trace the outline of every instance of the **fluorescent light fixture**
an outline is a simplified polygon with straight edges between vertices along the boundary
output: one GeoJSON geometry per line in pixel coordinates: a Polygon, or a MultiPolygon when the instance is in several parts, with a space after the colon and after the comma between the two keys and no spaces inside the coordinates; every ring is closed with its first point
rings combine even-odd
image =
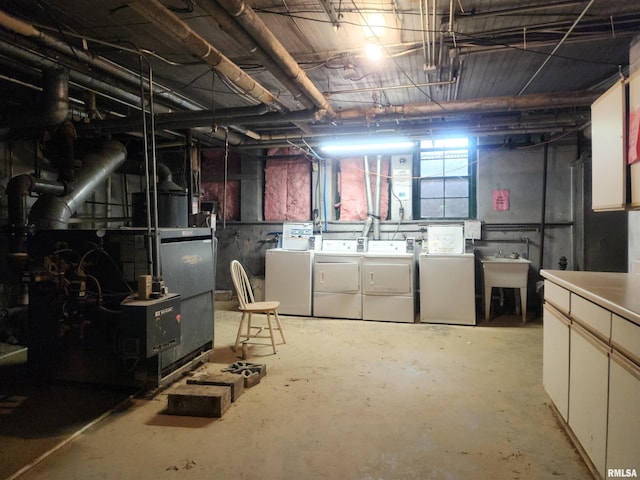
{"type": "Polygon", "coordinates": [[[344,142],[336,143],[330,143],[320,146],[320,150],[326,154],[337,155],[353,155],[376,154],[385,154],[405,152],[410,151],[415,148],[415,142],[406,140],[380,140],[378,141],[372,141],[365,143],[361,141],[344,142]]]}

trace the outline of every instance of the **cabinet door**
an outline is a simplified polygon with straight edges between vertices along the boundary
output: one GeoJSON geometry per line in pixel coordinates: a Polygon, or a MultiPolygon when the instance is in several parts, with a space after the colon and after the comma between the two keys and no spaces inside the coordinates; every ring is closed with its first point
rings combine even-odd
{"type": "Polygon", "coordinates": [[[607,345],[602,342],[574,322],[571,326],[570,337],[570,362],[568,423],[586,453],[589,457],[602,478],[606,478],[605,473],[605,467],[607,432],[608,395],[609,369],[609,351],[607,345]]]}
{"type": "Polygon", "coordinates": [[[543,312],[543,384],[549,396],[566,422],[568,417],[569,397],[569,345],[570,339],[569,320],[549,304],[545,304],[543,312]]]}
{"type": "Polygon", "coordinates": [[[607,448],[607,469],[634,469],[640,473],[640,410],[637,405],[640,397],[640,368],[629,361],[616,352],[611,355],[610,371],[608,437],[607,448]]]}
{"type": "Polygon", "coordinates": [[[593,103],[591,108],[592,130],[592,207],[593,211],[623,210],[626,203],[626,101],[624,81],[619,81],[593,103]]]}

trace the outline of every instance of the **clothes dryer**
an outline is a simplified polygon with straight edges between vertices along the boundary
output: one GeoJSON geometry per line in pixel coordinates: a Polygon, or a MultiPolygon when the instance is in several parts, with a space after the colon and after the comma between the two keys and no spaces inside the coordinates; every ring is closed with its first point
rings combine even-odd
{"type": "Polygon", "coordinates": [[[313,315],[320,317],[356,319],[362,319],[361,270],[361,259],[363,244],[362,240],[328,240],[324,239],[322,251],[315,253],[313,264],[313,315]]]}
{"type": "Polygon", "coordinates": [[[363,320],[371,320],[410,323],[415,322],[415,308],[416,260],[413,239],[394,241],[369,241],[367,253],[363,254],[362,261],[362,290],[363,320]]]}

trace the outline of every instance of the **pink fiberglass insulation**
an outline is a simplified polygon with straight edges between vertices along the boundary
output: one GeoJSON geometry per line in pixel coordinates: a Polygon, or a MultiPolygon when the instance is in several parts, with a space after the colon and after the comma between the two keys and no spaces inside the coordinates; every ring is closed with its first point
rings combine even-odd
{"type": "Polygon", "coordinates": [[[218,219],[233,220],[240,220],[240,182],[237,180],[229,180],[226,186],[226,205],[223,201],[225,185],[224,182],[201,182],[201,190],[203,194],[200,202],[217,202],[219,207],[218,212],[218,219]]]}
{"type": "Polygon", "coordinates": [[[265,170],[265,195],[264,208],[266,221],[296,221],[309,220],[311,216],[311,162],[302,154],[299,158],[267,160],[265,170]]]}
{"type": "MultiPolygon", "coordinates": [[[[368,214],[364,178],[365,174],[362,156],[361,157],[340,159],[340,171],[338,184],[340,195],[340,220],[355,221],[361,221],[366,219],[368,214]]],[[[389,196],[389,161],[386,157],[381,160],[380,203],[380,220],[385,220],[388,214],[389,196]]],[[[370,181],[373,203],[371,207],[372,213],[375,206],[376,192],[376,159],[369,157],[369,165],[370,181]]]]}
{"type": "MultiPolygon", "coordinates": [[[[223,149],[206,149],[202,151],[200,187],[202,195],[201,202],[219,202],[218,219],[233,220],[240,220],[240,182],[237,180],[228,180],[226,184],[226,204],[224,201],[225,184],[224,180],[225,160],[225,153],[223,149]]],[[[240,156],[230,152],[227,159],[227,175],[240,173],[240,156]]]]}

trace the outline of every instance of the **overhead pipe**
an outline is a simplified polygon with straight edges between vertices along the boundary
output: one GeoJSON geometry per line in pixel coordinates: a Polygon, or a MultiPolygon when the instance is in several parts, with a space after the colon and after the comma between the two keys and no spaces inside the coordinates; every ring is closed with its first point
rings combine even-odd
{"type": "Polygon", "coordinates": [[[376,160],[376,188],[375,207],[373,217],[374,236],[374,240],[380,240],[380,228],[381,200],[381,155],[377,155],[376,160]]]}
{"type": "Polygon", "coordinates": [[[386,91],[402,89],[418,88],[436,86],[446,86],[451,85],[457,82],[457,78],[453,77],[445,81],[438,81],[397,85],[381,87],[368,87],[348,89],[328,91],[322,92],[326,97],[330,97],[336,95],[344,94],[363,93],[377,91],[386,91]]]}
{"type": "MultiPolygon", "coordinates": [[[[131,107],[137,108],[140,103],[139,96],[128,91],[121,87],[116,86],[113,81],[109,83],[102,81],[80,72],[70,69],[68,72],[70,86],[78,86],[84,89],[101,95],[131,107]]],[[[14,60],[17,64],[24,63],[35,67],[56,68],[60,68],[58,61],[47,58],[44,53],[37,53],[15,45],[10,44],[6,42],[0,42],[0,52],[14,60]]],[[[161,107],[162,111],[169,112],[173,108],[161,107]]]]}
{"type": "Polygon", "coordinates": [[[259,102],[280,109],[284,108],[270,92],[235,64],[204,38],[193,30],[187,24],[168,9],[158,0],[137,0],[129,3],[129,7],[151,21],[155,25],[161,28],[164,35],[168,35],[178,41],[182,47],[227,78],[242,91],[259,102]]]}
{"type": "MultiPolygon", "coordinates": [[[[70,84],[98,94],[138,110],[141,103],[140,96],[129,92],[122,87],[98,80],[80,72],[69,70],[70,84]]],[[[139,115],[129,117],[101,120],[93,120],[89,123],[80,123],[75,125],[79,134],[84,135],[94,134],[98,135],[136,131],[140,131],[141,123],[139,115]]],[[[5,42],[0,42],[0,52],[29,65],[58,68],[58,63],[33,52],[5,42]]],[[[215,111],[216,120],[222,115],[224,116],[218,121],[222,122],[236,116],[257,115],[270,110],[269,107],[262,105],[257,107],[244,107],[229,109],[223,109],[215,111]]],[[[215,130],[199,131],[198,127],[192,127],[196,129],[192,132],[194,137],[207,144],[224,141],[224,135],[215,130]]],[[[229,134],[229,142],[234,145],[240,145],[245,137],[234,134],[229,134]]],[[[171,113],[173,108],[154,102],[155,110],[162,113],[171,113]]],[[[196,117],[213,111],[203,110],[195,104],[189,106],[196,117]]],[[[166,119],[174,118],[181,119],[183,114],[188,117],[191,112],[175,112],[171,115],[167,115],[166,119]]],[[[181,125],[174,126],[165,122],[164,129],[177,128],[181,125]]],[[[248,130],[246,136],[259,139],[248,130]]],[[[194,122],[210,127],[212,123],[194,122]]]]}
{"type": "MultiPolygon", "coordinates": [[[[318,122],[324,117],[324,112],[304,110],[295,112],[283,113],[261,113],[269,110],[266,106],[223,109],[217,111],[207,110],[188,112],[178,112],[171,114],[159,114],[155,116],[155,124],[158,129],[197,129],[201,127],[210,127],[215,124],[240,132],[246,137],[256,140],[261,140],[262,136],[241,126],[245,124],[254,126],[267,125],[287,125],[299,122],[318,122]]],[[[83,135],[100,135],[138,131],[142,130],[142,120],[136,116],[114,119],[98,120],[85,124],[77,125],[77,131],[83,135]]],[[[221,142],[225,142],[225,133],[220,129],[216,132],[192,132],[200,138],[210,136],[221,142]]],[[[241,144],[244,138],[229,131],[227,140],[233,145],[241,144]]]]}
{"type": "MultiPolygon", "coordinates": [[[[298,132],[260,135],[260,140],[243,142],[245,146],[259,146],[260,142],[274,142],[298,140],[303,137],[307,139],[318,137],[347,136],[362,133],[361,123],[373,120],[396,122],[401,119],[414,120],[421,118],[430,119],[429,130],[441,127],[432,117],[456,113],[460,114],[495,113],[548,109],[555,109],[590,106],[601,93],[597,91],[572,91],[544,94],[532,94],[519,97],[493,97],[481,99],[463,100],[440,103],[409,104],[395,107],[365,108],[357,108],[344,110],[338,113],[333,126],[326,124],[314,129],[311,133],[302,135],[298,132]],[[336,129],[337,124],[340,128],[336,129]]],[[[291,114],[285,115],[267,114],[259,118],[259,120],[268,120],[270,125],[278,125],[286,122],[291,114]]],[[[238,118],[236,122],[256,126],[252,122],[258,119],[248,119],[238,118]]],[[[535,124],[527,124],[524,128],[528,132],[538,131],[535,124]]],[[[444,122],[442,128],[447,128],[452,124],[444,122]]],[[[486,128],[492,131],[496,129],[490,125],[486,128]]],[[[420,131],[425,131],[425,126],[419,126],[420,131]]],[[[546,126],[541,131],[548,131],[550,127],[546,126]]],[[[553,124],[557,124],[556,118],[553,124]]]]}
{"type": "Polygon", "coordinates": [[[290,92],[295,100],[299,102],[306,108],[314,108],[314,103],[286,73],[280,66],[277,61],[264,50],[247,32],[220,4],[213,0],[200,0],[197,5],[204,10],[217,22],[221,29],[235,40],[245,50],[253,55],[268,71],[272,73],[277,80],[290,92]]]}
{"type": "Polygon", "coordinates": [[[58,125],[66,119],[69,109],[68,73],[62,69],[45,69],[43,73],[42,98],[38,105],[32,108],[16,107],[4,110],[0,110],[0,128],[6,128],[37,127],[58,125]]]}
{"type": "Polygon", "coordinates": [[[373,221],[373,203],[371,186],[370,181],[370,173],[368,157],[366,154],[363,159],[364,173],[364,179],[366,199],[367,209],[367,217],[364,224],[363,229],[361,236],[367,237],[370,231],[373,221]]]}
{"type": "Polygon", "coordinates": [[[419,0],[420,8],[420,15],[422,30],[422,44],[424,60],[423,68],[426,72],[426,70],[431,67],[431,44],[430,40],[431,39],[427,40],[429,24],[428,15],[428,4],[425,2],[428,0],[419,0]]]}
{"type": "Polygon", "coordinates": [[[471,19],[507,15],[511,15],[523,13],[528,13],[532,11],[544,10],[547,11],[551,9],[569,7],[567,6],[583,5],[585,0],[573,0],[569,1],[564,1],[549,3],[543,3],[529,6],[513,7],[481,12],[476,11],[475,9],[467,12],[460,10],[454,13],[458,18],[465,19],[471,19]]]}
{"type": "Polygon", "coordinates": [[[452,113],[503,112],[508,111],[531,110],[550,108],[564,108],[580,106],[589,106],[602,93],[595,91],[570,91],[539,94],[533,94],[516,97],[507,96],[462,100],[452,102],[438,103],[433,102],[417,104],[408,104],[400,106],[392,106],[369,108],[356,108],[343,110],[336,113],[335,121],[354,120],[369,118],[383,118],[388,115],[392,118],[408,118],[420,115],[444,115],[452,113]]]}
{"type": "Polygon", "coordinates": [[[73,191],[62,196],[56,196],[49,193],[41,195],[39,199],[34,203],[29,216],[29,223],[40,229],[66,229],[70,218],[77,210],[93,193],[98,186],[102,182],[126,160],[126,147],[117,141],[110,140],[103,143],[100,152],[89,154],[82,159],[83,168],[76,173],[73,184],[73,191]]]}
{"type": "MultiPolygon", "coordinates": [[[[75,59],[94,68],[98,69],[133,86],[137,86],[140,82],[139,75],[98,56],[92,54],[85,50],[73,48],[68,44],[57,39],[41,31],[31,24],[10,15],[0,10],[0,27],[29,39],[63,54],[71,59],[75,59]]],[[[175,93],[168,88],[156,85],[156,90],[160,89],[162,98],[170,103],[175,107],[193,110],[202,108],[202,106],[194,103],[175,93]]],[[[148,80],[144,88],[149,89],[148,80]]]]}
{"type": "MultiPolygon", "coordinates": [[[[313,103],[317,108],[325,110],[331,117],[335,113],[331,105],[308,77],[289,53],[248,4],[242,0],[216,0],[228,13],[234,17],[268,55],[273,58],[287,75],[313,103]]],[[[203,3],[208,3],[204,0],[203,3]]]]}
{"type": "MultiPolygon", "coordinates": [[[[154,122],[157,128],[168,129],[185,129],[231,123],[235,118],[259,116],[269,111],[269,107],[262,105],[257,106],[232,108],[217,110],[201,110],[185,112],[159,113],[154,116],[154,122]]],[[[141,131],[143,127],[143,120],[136,114],[135,116],[97,120],[77,126],[78,133],[100,135],[137,131],[141,131]]]]}

